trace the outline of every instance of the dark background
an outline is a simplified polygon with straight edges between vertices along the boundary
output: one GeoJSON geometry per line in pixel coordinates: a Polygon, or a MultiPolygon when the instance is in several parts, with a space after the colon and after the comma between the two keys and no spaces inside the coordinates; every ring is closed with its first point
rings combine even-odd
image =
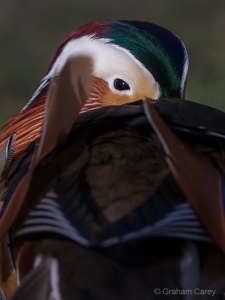
{"type": "Polygon", "coordinates": [[[190,64],[186,98],[225,110],[225,0],[219,0],[117,0],[84,0],[80,1],[68,0],[42,0],[38,1],[26,0],[0,0],[0,39],[1,43],[0,52],[0,123],[5,120],[14,113],[18,112],[29,99],[39,84],[40,79],[44,76],[54,49],[67,34],[79,25],[97,19],[131,19],[144,20],[162,25],[177,35],[185,42],[189,54],[190,64]]]}

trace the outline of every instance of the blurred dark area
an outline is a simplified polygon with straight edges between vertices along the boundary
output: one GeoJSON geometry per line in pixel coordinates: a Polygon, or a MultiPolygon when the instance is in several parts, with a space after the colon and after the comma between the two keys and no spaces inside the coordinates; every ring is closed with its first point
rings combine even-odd
{"type": "Polygon", "coordinates": [[[125,1],[117,0],[110,1],[96,0],[52,0],[38,1],[20,0],[16,1],[10,0],[5,1],[0,0],[0,39],[1,43],[0,56],[0,123],[19,111],[29,99],[38,86],[41,79],[45,74],[52,54],[62,39],[71,31],[79,25],[93,20],[104,19],[132,19],[149,21],[165,27],[180,37],[186,45],[189,54],[190,64],[186,98],[225,110],[225,60],[224,56],[225,50],[225,0],[202,0],[198,1],[194,0],[129,0],[125,1]]]}

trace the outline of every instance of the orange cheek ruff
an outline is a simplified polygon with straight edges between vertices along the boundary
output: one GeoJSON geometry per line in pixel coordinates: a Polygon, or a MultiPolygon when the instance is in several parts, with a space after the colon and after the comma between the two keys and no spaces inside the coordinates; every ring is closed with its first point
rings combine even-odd
{"type": "MultiPolygon", "coordinates": [[[[14,144],[17,148],[14,159],[18,157],[18,155],[22,153],[29,144],[40,136],[44,115],[44,109],[45,105],[46,95],[44,95],[38,99],[34,102],[25,110],[21,112],[2,125],[0,129],[0,148],[2,148],[7,139],[14,133],[16,133],[17,137],[14,144]]],[[[129,96],[125,95],[119,95],[115,93],[110,90],[107,82],[99,78],[94,77],[91,91],[90,96],[84,107],[82,108],[82,112],[87,111],[94,108],[111,105],[119,105],[134,101],[129,96]]]]}
{"type": "Polygon", "coordinates": [[[95,77],[94,77],[93,81],[92,90],[91,90],[89,98],[87,102],[83,108],[82,111],[86,111],[90,109],[96,108],[104,106],[115,105],[120,105],[134,101],[139,99],[133,99],[129,96],[120,94],[122,95],[117,94],[110,90],[110,89],[107,82],[102,79],[95,77]]]}

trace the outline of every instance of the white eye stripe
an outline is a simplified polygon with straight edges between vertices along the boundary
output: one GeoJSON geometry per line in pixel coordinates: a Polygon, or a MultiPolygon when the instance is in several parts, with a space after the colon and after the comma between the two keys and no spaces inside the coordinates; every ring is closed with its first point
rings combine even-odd
{"type": "Polygon", "coordinates": [[[80,38],[72,40],[66,44],[64,48],[54,63],[48,74],[43,79],[41,84],[28,103],[23,109],[27,108],[41,93],[46,88],[47,88],[52,77],[56,76],[61,70],[69,58],[81,55],[87,55],[92,57],[94,62],[94,68],[93,75],[102,79],[107,82],[112,91],[119,94],[131,96],[135,94],[139,94],[141,92],[144,96],[156,99],[158,99],[161,93],[159,84],[155,80],[151,72],[144,67],[142,63],[135,58],[130,51],[112,43],[107,39],[96,39],[92,36],[84,36],[80,38]],[[131,90],[118,91],[113,84],[113,80],[118,77],[127,82],[131,90]],[[151,93],[154,89],[154,94],[151,93]]]}
{"type": "MultiPolygon", "coordinates": [[[[70,41],[65,47],[55,62],[47,77],[55,76],[55,73],[59,72],[62,67],[70,56],[75,56],[79,54],[88,54],[92,56],[94,61],[94,70],[93,75],[103,79],[109,83],[110,87],[113,91],[117,91],[113,87],[113,80],[119,78],[123,80],[129,84],[131,90],[134,92],[135,86],[131,87],[136,83],[137,78],[142,81],[148,82],[151,81],[156,84],[154,78],[150,72],[126,49],[122,48],[117,45],[111,44],[108,39],[96,39],[92,36],[84,36],[78,39],[70,41]]],[[[133,94],[127,91],[126,95],[127,94],[133,94]]]]}

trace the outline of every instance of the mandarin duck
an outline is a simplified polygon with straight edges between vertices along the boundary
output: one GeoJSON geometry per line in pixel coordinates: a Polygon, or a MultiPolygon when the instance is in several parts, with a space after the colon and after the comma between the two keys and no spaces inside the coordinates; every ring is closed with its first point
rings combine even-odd
{"type": "MultiPolygon", "coordinates": [[[[212,289],[219,298],[224,292],[225,241],[223,203],[224,155],[224,131],[220,125],[224,119],[224,113],[183,99],[187,69],[187,55],[183,42],[163,28],[148,23],[124,22],[105,22],[102,31],[96,29],[98,23],[83,27],[64,41],[57,51],[47,75],[39,88],[20,114],[5,125],[2,140],[2,180],[7,188],[2,190],[0,233],[3,240],[1,252],[4,267],[1,272],[2,298],[11,296],[10,286],[14,273],[21,284],[11,299],[160,299],[159,295],[153,293],[155,289],[203,291],[212,289]],[[80,45],[71,44],[89,34],[88,45],[95,40],[92,27],[101,34],[96,41],[121,51],[106,71],[100,67],[103,63],[94,50],[85,47],[76,52],[80,45]],[[146,53],[150,54],[148,66],[122,38],[129,34],[129,28],[137,49],[146,46],[145,39],[151,41],[149,48],[145,48],[146,53]],[[26,117],[29,128],[23,136],[18,125],[26,117]],[[143,30],[144,36],[138,41],[132,26],[137,28],[137,37],[143,30]],[[116,29],[121,36],[115,44],[116,29]],[[174,99],[162,99],[167,96],[174,99]],[[151,100],[135,101],[147,98],[151,100]]],[[[107,59],[114,56],[107,47],[107,59]]],[[[177,294],[177,299],[183,299],[183,295],[177,294]]]]}

